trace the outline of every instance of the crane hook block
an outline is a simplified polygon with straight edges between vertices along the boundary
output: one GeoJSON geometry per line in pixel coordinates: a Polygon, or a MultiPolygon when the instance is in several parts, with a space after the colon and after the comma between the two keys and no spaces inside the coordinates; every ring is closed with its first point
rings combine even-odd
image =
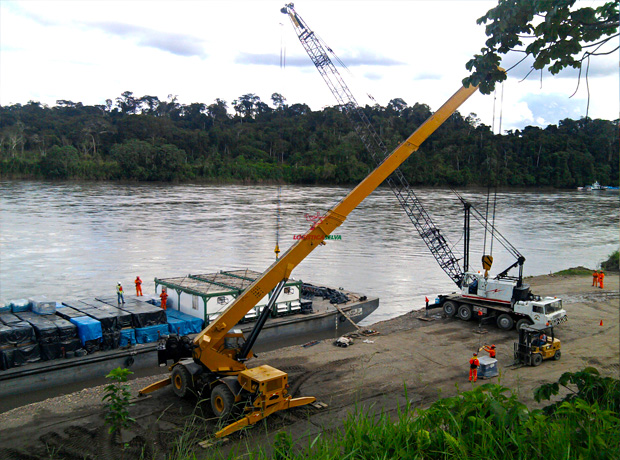
{"type": "Polygon", "coordinates": [[[493,257],[490,255],[483,255],[482,258],[482,265],[484,270],[490,270],[491,267],[493,262],[493,257]]]}

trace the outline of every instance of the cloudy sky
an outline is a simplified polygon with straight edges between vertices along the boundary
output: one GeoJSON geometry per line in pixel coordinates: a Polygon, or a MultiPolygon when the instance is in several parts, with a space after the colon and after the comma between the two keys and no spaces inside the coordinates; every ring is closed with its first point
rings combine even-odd
{"type": "MultiPolygon", "coordinates": [[[[240,96],[252,92],[271,106],[271,93],[281,93],[289,104],[306,103],[315,111],[336,102],[298,41],[288,17],[279,12],[285,1],[198,0],[188,1],[85,1],[0,1],[0,105],[38,101],[52,106],[61,99],[92,105],[116,98],[125,91],[132,91],[137,98],[147,94],[165,100],[172,94],[181,103],[201,102],[209,104],[219,97],[229,104],[240,96]],[[279,65],[284,54],[286,66],[279,65]]],[[[408,104],[425,103],[435,110],[459,88],[461,79],[467,75],[465,64],[485,43],[484,28],[475,24],[497,2],[461,0],[342,1],[299,0],[295,5],[296,11],[349,68],[340,72],[361,105],[376,103],[385,106],[392,98],[401,98],[408,104]]],[[[577,73],[571,70],[554,77],[547,73],[533,75],[521,82],[530,67],[525,63],[511,72],[502,92],[487,96],[476,94],[461,109],[462,114],[476,113],[482,122],[498,130],[502,113],[502,131],[531,125],[546,126],[568,117],[576,119],[586,115],[588,92],[583,77],[576,95],[577,73]]],[[[618,119],[618,52],[591,61],[588,83],[590,95],[589,116],[593,118],[618,119]]],[[[602,2],[583,0],[577,3],[592,7],[602,2]]],[[[516,57],[508,57],[503,66],[509,67],[516,57]]]]}

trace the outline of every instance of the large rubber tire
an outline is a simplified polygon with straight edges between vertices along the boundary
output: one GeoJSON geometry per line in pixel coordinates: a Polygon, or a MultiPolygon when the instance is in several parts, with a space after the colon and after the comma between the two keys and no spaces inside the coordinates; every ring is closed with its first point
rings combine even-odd
{"type": "Polygon", "coordinates": [[[559,350],[557,350],[553,358],[555,361],[556,359],[556,361],[561,359],[561,351],[559,350]]]}
{"type": "Polygon", "coordinates": [[[211,391],[211,407],[215,416],[222,418],[230,414],[233,408],[235,398],[233,394],[225,384],[219,384],[211,391]]]}
{"type": "Polygon", "coordinates": [[[454,302],[450,301],[446,301],[443,306],[443,310],[447,317],[453,317],[457,312],[457,306],[454,302]]]}
{"type": "Polygon", "coordinates": [[[191,375],[184,365],[178,365],[173,368],[171,375],[173,392],[180,397],[184,397],[193,390],[193,383],[191,375]]]}
{"type": "Polygon", "coordinates": [[[518,320],[516,324],[516,330],[518,331],[524,326],[528,326],[533,324],[533,323],[530,319],[526,318],[521,318],[523,319],[518,320]]]}
{"type": "Polygon", "coordinates": [[[466,304],[462,304],[458,309],[458,313],[457,314],[460,319],[465,321],[469,321],[472,317],[472,308],[471,306],[466,304]]]}
{"type": "Polygon", "coordinates": [[[497,321],[497,325],[500,329],[505,330],[507,331],[512,329],[514,325],[514,321],[510,315],[506,314],[502,314],[498,316],[497,321]]]}
{"type": "Polygon", "coordinates": [[[542,355],[538,353],[536,353],[532,355],[532,366],[537,367],[535,366],[539,366],[542,363],[543,359],[542,355]]]}

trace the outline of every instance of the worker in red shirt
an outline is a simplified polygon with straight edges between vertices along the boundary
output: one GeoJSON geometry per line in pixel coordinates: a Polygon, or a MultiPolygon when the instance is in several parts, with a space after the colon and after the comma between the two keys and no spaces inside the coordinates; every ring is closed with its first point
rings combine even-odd
{"type": "Polygon", "coordinates": [[[603,289],[604,289],[604,279],[605,275],[603,271],[601,270],[598,275],[598,283],[600,288],[603,289]]]}
{"type": "Polygon", "coordinates": [[[162,289],[162,291],[160,295],[161,301],[161,308],[164,310],[166,310],[166,301],[168,297],[168,295],[165,289],[162,289]]]}
{"type": "Polygon", "coordinates": [[[470,365],[469,380],[470,381],[472,381],[472,376],[475,383],[477,380],[477,369],[479,366],[479,361],[477,355],[477,353],[473,353],[473,357],[469,360],[470,365]]]}
{"type": "Polygon", "coordinates": [[[490,358],[496,358],[496,349],[495,351],[496,346],[495,345],[491,345],[491,346],[486,345],[481,349],[489,353],[490,358]]]}
{"type": "Polygon", "coordinates": [[[136,296],[143,296],[141,287],[142,281],[139,276],[137,276],[135,281],[136,291],[136,296]]]}

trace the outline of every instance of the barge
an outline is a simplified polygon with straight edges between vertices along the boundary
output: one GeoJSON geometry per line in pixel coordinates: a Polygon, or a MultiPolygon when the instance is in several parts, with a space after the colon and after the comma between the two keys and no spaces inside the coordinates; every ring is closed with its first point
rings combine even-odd
{"type": "MultiPolygon", "coordinates": [[[[81,322],[74,317],[82,312],[87,318],[86,335],[80,333],[81,348],[73,352],[62,349],[62,358],[25,362],[0,371],[0,397],[40,390],[103,377],[114,368],[125,367],[133,370],[158,367],[157,339],[174,329],[182,335],[189,324],[197,334],[196,322],[184,321],[189,316],[202,319],[201,327],[211,321],[260,274],[245,270],[205,275],[190,275],[180,278],[156,279],[156,291],[167,289],[169,294],[165,325],[151,323],[161,321],[163,311],[156,305],[158,298],[125,296],[126,304],[118,306],[116,297],[75,300],[59,303],[54,314],[59,329],[74,316],[73,324],[81,322]],[[92,340],[88,327],[98,321],[104,324],[100,339],[92,340]],[[137,344],[132,338],[135,333],[143,339],[137,344]],[[121,333],[124,340],[120,343],[121,333]]],[[[363,320],[378,308],[380,299],[345,290],[307,284],[290,279],[288,289],[276,303],[274,316],[268,319],[255,346],[258,351],[339,336],[354,329],[349,319],[355,322],[363,320]]],[[[267,303],[265,298],[234,329],[240,329],[247,335],[254,325],[253,319],[267,303]]],[[[45,328],[38,326],[36,339],[46,341],[42,333],[45,328]]],[[[38,345],[49,350],[52,344],[38,345]]],[[[20,348],[31,350],[32,344],[20,348]]],[[[9,345],[0,345],[5,352],[9,345]]]]}

